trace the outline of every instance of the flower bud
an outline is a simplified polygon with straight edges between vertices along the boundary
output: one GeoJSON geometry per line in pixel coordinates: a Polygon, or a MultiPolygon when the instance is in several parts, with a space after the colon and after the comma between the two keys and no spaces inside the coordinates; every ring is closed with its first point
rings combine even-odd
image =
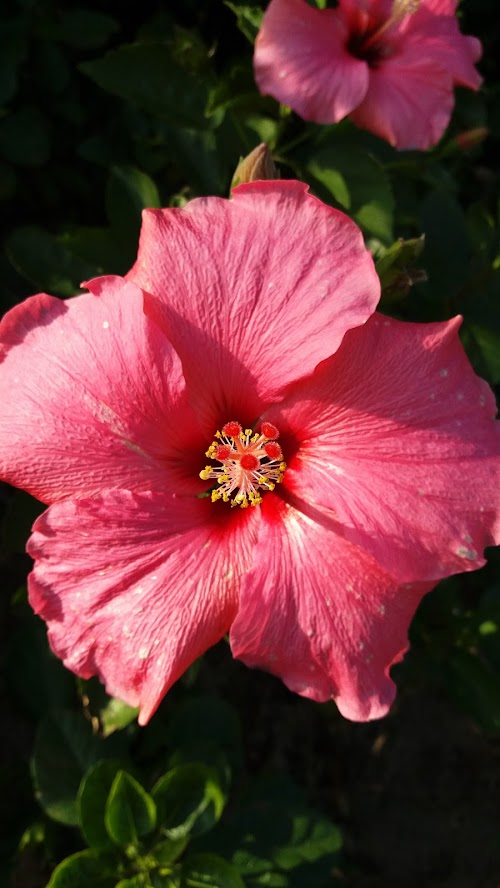
{"type": "Polygon", "coordinates": [[[266,143],[261,143],[245,157],[241,158],[233,176],[230,190],[241,184],[258,180],[270,180],[279,178],[279,173],[275,165],[270,151],[266,143]]]}

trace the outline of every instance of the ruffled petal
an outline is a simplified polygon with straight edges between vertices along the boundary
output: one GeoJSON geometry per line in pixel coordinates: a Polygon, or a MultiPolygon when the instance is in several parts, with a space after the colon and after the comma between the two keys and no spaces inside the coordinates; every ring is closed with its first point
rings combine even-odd
{"type": "Polygon", "coordinates": [[[304,119],[319,123],[334,123],[345,117],[363,100],[368,87],[369,65],[350,54],[346,48],[348,33],[343,19],[336,10],[316,10],[302,0],[272,0],[266,11],[255,45],[254,68],[256,81],[261,93],[271,95],[279,101],[290,106],[304,119]]]}
{"type": "Polygon", "coordinates": [[[323,364],[310,379],[297,385],[283,404],[268,411],[264,418],[281,428],[284,453],[289,464],[282,484],[297,501],[327,509],[340,524],[345,538],[371,554],[398,581],[436,581],[442,577],[482,566],[484,547],[500,541],[500,424],[493,421],[496,410],[493,394],[486,383],[474,374],[457,336],[460,319],[438,324],[409,324],[387,319],[377,313],[363,328],[349,332],[336,356],[323,364]]]}
{"type": "Polygon", "coordinates": [[[427,149],[438,142],[449,122],[454,104],[453,87],[456,83],[476,90],[481,85],[481,78],[474,66],[481,53],[480,41],[461,34],[455,16],[433,8],[423,2],[414,13],[407,16],[385,39],[387,43],[387,57],[370,69],[370,80],[365,99],[350,115],[354,123],[377,134],[399,149],[427,149]]]}
{"type": "Polygon", "coordinates": [[[237,609],[239,577],[248,566],[259,517],[258,510],[216,510],[209,500],[192,498],[173,499],[157,494],[135,494],[115,489],[95,498],[54,504],[37,521],[27,549],[36,562],[29,580],[29,599],[35,611],[48,623],[50,645],[67,667],[86,679],[97,674],[110,693],[141,709],[139,722],[144,725],[155,711],[165,693],[199,655],[225,635],[237,609]]]}
{"type": "Polygon", "coordinates": [[[291,690],[319,702],[333,698],[344,717],[357,721],[379,718],[386,714],[395,696],[395,687],[389,676],[390,666],[401,659],[408,646],[407,629],[419,601],[433,584],[419,584],[401,587],[367,555],[337,534],[333,523],[320,513],[306,515],[283,503],[275,496],[269,495],[262,506],[263,518],[260,526],[255,566],[243,577],[238,613],[232,625],[230,637],[233,654],[249,666],[263,669],[279,676],[291,690]]]}
{"type": "Polygon", "coordinates": [[[452,76],[434,59],[427,58],[423,47],[416,47],[395,56],[385,63],[371,70],[369,86],[365,99],[350,115],[350,119],[357,125],[374,133],[399,149],[428,149],[439,141],[450,120],[454,102],[452,76]]]}
{"type": "Polygon", "coordinates": [[[409,16],[405,22],[403,39],[405,46],[441,66],[444,71],[451,76],[454,84],[464,86],[477,91],[483,80],[473,65],[481,58],[482,50],[480,41],[474,37],[463,35],[460,31],[458,21],[454,14],[437,14],[426,5],[422,4],[414,15],[409,16]]]}
{"type": "Polygon", "coordinates": [[[64,301],[44,294],[36,295],[10,311],[0,324],[0,401],[3,407],[0,428],[0,478],[25,489],[43,501],[52,502],[66,496],[85,495],[107,487],[124,487],[200,491],[197,467],[189,478],[189,451],[196,440],[199,461],[205,447],[188,406],[180,361],[163,333],[143,313],[143,293],[137,286],[120,278],[107,277],[87,284],[92,292],[64,301]]]}
{"type": "Polygon", "coordinates": [[[250,425],[269,401],[279,400],[287,383],[310,374],[318,363],[336,351],[347,329],[363,323],[378,303],[380,287],[369,252],[365,249],[361,233],[351,220],[307,193],[307,185],[292,181],[243,184],[233,192],[234,199],[204,198],[193,200],[185,209],[145,210],[138,260],[128,277],[154,296],[146,302],[146,311],[162,326],[180,356],[195,414],[204,420],[207,435],[212,435],[219,424],[234,420],[250,425]]]}

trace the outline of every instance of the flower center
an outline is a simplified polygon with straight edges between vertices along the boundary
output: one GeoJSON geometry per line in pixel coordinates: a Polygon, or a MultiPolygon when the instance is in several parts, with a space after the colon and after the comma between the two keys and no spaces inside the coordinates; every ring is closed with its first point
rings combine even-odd
{"type": "Polygon", "coordinates": [[[406,16],[414,14],[420,5],[420,0],[393,0],[391,14],[383,21],[370,21],[365,13],[358,23],[358,30],[352,34],[347,45],[348,51],[357,58],[367,62],[370,67],[376,67],[383,60],[393,55],[396,49],[391,43],[388,32],[406,16]]]}
{"type": "Polygon", "coordinates": [[[217,485],[211,492],[212,503],[220,499],[242,508],[259,505],[263,500],[259,490],[273,490],[276,484],[282,482],[286,466],[281,448],[276,440],[279,436],[279,431],[272,423],[262,422],[260,433],[256,433],[251,429],[243,429],[239,423],[233,421],[225,424],[221,431],[215,432],[215,438],[205,455],[220,465],[207,465],[199,474],[204,481],[214,479],[217,485]]]}

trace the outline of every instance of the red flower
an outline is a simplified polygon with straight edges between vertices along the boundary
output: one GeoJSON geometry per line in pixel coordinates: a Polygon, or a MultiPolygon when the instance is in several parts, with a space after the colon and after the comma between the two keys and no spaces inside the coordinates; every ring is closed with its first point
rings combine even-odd
{"type": "Polygon", "coordinates": [[[256,42],[254,63],[256,81],[261,91],[292,107],[302,118],[318,123],[334,123],[347,116],[360,127],[370,130],[399,149],[426,149],[438,142],[449,122],[453,107],[453,89],[456,84],[477,90],[482,80],[473,66],[482,53],[478,39],[460,34],[455,14],[456,0],[339,0],[338,8],[322,10],[312,8],[303,0],[271,0],[256,42]]]}
{"type": "Polygon", "coordinates": [[[170,686],[196,658],[229,630],[234,656],[279,675],[291,689],[321,702],[333,697],[345,716],[363,721],[386,713],[396,692],[387,672],[407,647],[407,626],[423,593],[442,577],[483,565],[482,548],[498,539],[499,450],[493,393],[472,371],[456,334],[459,321],[417,326],[373,315],[380,291],[372,260],[353,221],[309,195],[305,185],[287,181],[245,184],[234,191],[234,200],[199,199],[180,210],[145,211],[138,261],[127,280],[110,276],[88,283],[89,293],[64,302],[41,293],[9,312],[0,326],[1,476],[51,505],[36,522],[28,548],[36,562],[28,584],[31,605],[48,622],[50,645],[69,667],[83,677],[99,674],[109,692],[141,707],[140,721],[145,724],[170,686]]]}

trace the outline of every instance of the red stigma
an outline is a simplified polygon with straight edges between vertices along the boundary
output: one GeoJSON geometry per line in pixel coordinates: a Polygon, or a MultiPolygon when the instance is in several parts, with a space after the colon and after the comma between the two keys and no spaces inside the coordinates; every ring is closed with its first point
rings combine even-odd
{"type": "Polygon", "coordinates": [[[216,460],[222,461],[227,460],[231,453],[231,448],[227,445],[219,445],[216,450],[214,456],[216,460]]]}
{"type": "Polygon", "coordinates": [[[261,434],[266,438],[270,439],[274,439],[279,436],[279,432],[277,428],[272,424],[264,420],[261,425],[261,434]]]}
{"type": "Polygon", "coordinates": [[[263,449],[268,457],[273,460],[282,458],[282,451],[280,445],[274,441],[270,441],[265,444],[263,449]]]}
{"type": "Polygon", "coordinates": [[[259,460],[251,453],[244,453],[241,457],[240,461],[240,465],[242,469],[249,471],[255,470],[259,464],[259,460]]]}
{"type": "Polygon", "coordinates": [[[231,437],[235,438],[241,435],[243,431],[242,426],[238,422],[232,421],[225,424],[222,429],[222,435],[226,437],[231,437]]]}

